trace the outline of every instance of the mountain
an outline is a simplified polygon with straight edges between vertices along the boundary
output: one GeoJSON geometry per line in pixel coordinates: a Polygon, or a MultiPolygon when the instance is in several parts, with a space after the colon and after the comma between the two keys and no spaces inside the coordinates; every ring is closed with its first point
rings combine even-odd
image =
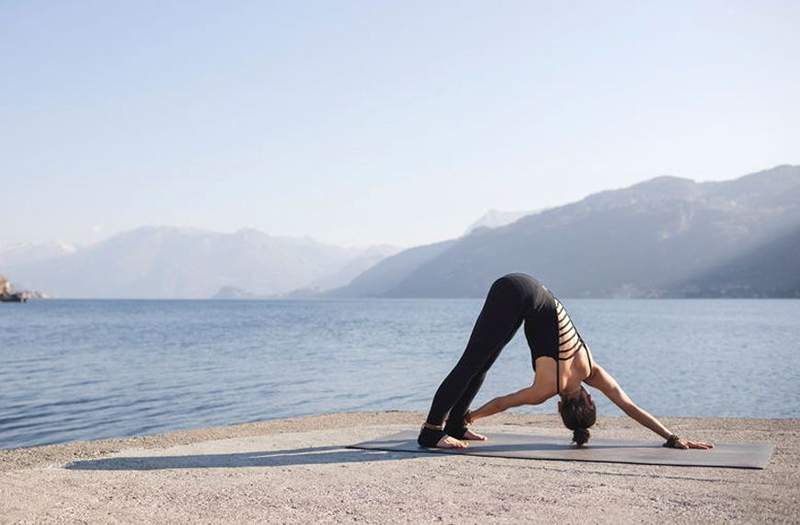
{"type": "Polygon", "coordinates": [[[328,291],[322,296],[331,297],[373,297],[386,295],[386,290],[396,287],[411,273],[422,265],[436,258],[456,243],[455,239],[411,248],[384,259],[352,280],[348,285],[328,291]]]}
{"type": "Polygon", "coordinates": [[[752,298],[767,297],[800,298],[800,227],[790,232],[762,244],[744,254],[727,261],[712,269],[704,272],[676,285],[673,290],[674,295],[685,297],[737,297],[752,298]]]}
{"type": "Polygon", "coordinates": [[[479,228],[495,228],[509,224],[525,216],[540,212],[541,210],[517,211],[507,211],[491,209],[468,227],[464,235],[468,235],[479,228]]]}
{"type": "MultiPolygon", "coordinates": [[[[427,247],[414,248],[389,257],[333,294],[339,296],[423,297],[483,297],[494,279],[507,272],[522,271],[534,275],[561,297],[647,297],[685,294],[729,266],[746,264],[734,262],[761,246],[772,241],[788,243],[790,252],[793,237],[776,241],[800,227],[800,166],[781,166],[728,181],[699,183],[679,177],[661,176],[626,188],[593,194],[580,201],[526,216],[498,228],[478,228],[469,235],[427,247]]],[[[798,267],[779,265],[771,270],[785,276],[788,283],[798,267]]],[[[730,273],[744,279],[746,271],[730,273]]]]}
{"type": "Polygon", "coordinates": [[[147,298],[207,298],[226,287],[240,289],[246,294],[261,296],[281,294],[319,281],[329,287],[345,284],[348,280],[348,268],[365,268],[380,258],[382,253],[392,253],[397,250],[391,247],[347,248],[320,243],[312,239],[272,236],[253,229],[243,229],[231,234],[212,232],[190,228],[148,226],[119,234],[109,239],[68,254],[27,264],[10,265],[3,270],[16,281],[58,297],[147,298]]]}
{"type": "Polygon", "coordinates": [[[358,253],[358,256],[341,266],[333,273],[326,274],[310,283],[306,289],[316,291],[322,291],[336,288],[350,283],[353,279],[377,264],[388,256],[398,253],[402,249],[389,245],[378,245],[367,248],[358,253]]]}

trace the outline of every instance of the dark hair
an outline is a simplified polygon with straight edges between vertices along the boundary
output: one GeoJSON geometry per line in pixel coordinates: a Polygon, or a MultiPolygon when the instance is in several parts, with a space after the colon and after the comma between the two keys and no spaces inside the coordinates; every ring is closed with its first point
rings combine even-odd
{"type": "Polygon", "coordinates": [[[596,418],[596,409],[594,404],[589,397],[588,393],[581,385],[581,391],[577,397],[564,399],[562,400],[560,412],[564,425],[569,429],[573,430],[573,440],[579,448],[588,441],[590,434],[588,428],[595,424],[596,418]]]}

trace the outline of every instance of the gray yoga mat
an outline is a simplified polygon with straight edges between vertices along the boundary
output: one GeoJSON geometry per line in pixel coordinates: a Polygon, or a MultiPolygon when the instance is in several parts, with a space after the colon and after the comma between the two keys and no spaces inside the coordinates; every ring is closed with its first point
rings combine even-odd
{"type": "Polygon", "coordinates": [[[715,443],[712,450],[684,450],[664,448],[657,439],[650,441],[633,441],[592,438],[586,446],[577,448],[570,444],[567,437],[559,438],[530,434],[492,433],[487,435],[488,441],[470,441],[467,449],[432,449],[420,447],[416,441],[418,430],[407,430],[378,439],[350,445],[346,448],[406,452],[442,454],[451,454],[541,460],[575,461],[730,468],[764,469],[769,462],[774,446],[766,443],[715,443]]]}

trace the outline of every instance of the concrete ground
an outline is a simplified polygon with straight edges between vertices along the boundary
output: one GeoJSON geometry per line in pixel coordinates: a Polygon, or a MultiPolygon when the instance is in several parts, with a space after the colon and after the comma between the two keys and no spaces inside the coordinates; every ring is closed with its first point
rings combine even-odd
{"type": "MultiPolygon", "coordinates": [[[[409,428],[419,428],[423,413],[390,411],[330,414],[132,438],[96,441],[0,451],[0,523],[82,522],[127,523],[229,523],[233,522],[316,523],[362,522],[379,523],[659,522],[678,523],[765,522],[798,522],[800,504],[800,426],[798,420],[663,418],[667,426],[684,437],[715,442],[772,442],[777,448],[766,470],[753,470],[543,461],[435,454],[365,451],[341,447],[409,428]]],[[[482,433],[523,431],[571,437],[556,417],[501,413],[474,426],[482,433]]],[[[591,432],[599,438],[660,439],[628,418],[603,417],[591,432]]]]}

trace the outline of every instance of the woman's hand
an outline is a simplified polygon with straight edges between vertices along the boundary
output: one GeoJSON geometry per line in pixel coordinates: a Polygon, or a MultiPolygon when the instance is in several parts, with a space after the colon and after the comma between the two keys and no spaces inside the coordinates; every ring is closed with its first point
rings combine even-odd
{"type": "Polygon", "coordinates": [[[465,424],[469,424],[473,423],[474,420],[472,411],[468,409],[464,417],[464,420],[465,424]]]}
{"type": "Polygon", "coordinates": [[[713,448],[713,444],[704,442],[697,442],[686,440],[679,440],[680,448],[697,449],[709,449],[713,448]]]}
{"type": "Polygon", "coordinates": [[[687,449],[708,449],[713,448],[713,444],[702,442],[695,442],[684,439],[675,436],[672,438],[668,439],[664,446],[668,448],[687,449]]]}

